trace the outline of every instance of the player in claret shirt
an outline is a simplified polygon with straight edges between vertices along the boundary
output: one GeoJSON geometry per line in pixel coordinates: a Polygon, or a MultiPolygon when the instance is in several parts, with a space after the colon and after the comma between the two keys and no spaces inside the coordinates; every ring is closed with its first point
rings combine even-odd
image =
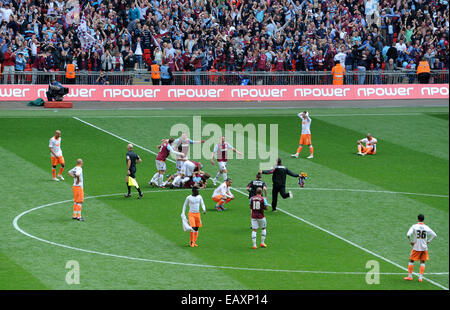
{"type": "Polygon", "coordinates": [[[222,136],[221,139],[220,143],[216,144],[213,151],[211,159],[211,164],[215,166],[214,157],[215,153],[217,157],[217,161],[219,165],[219,170],[215,178],[212,179],[214,185],[216,185],[217,181],[221,174],[223,175],[223,180],[226,181],[228,177],[227,176],[228,149],[229,150],[230,149],[234,152],[240,155],[244,155],[236,149],[227,142],[225,140],[225,136],[222,136]]]}
{"type": "Polygon", "coordinates": [[[420,267],[419,282],[423,282],[422,278],[425,270],[425,262],[429,260],[428,249],[428,245],[437,235],[433,230],[423,223],[424,221],[424,215],[419,213],[418,218],[418,223],[411,226],[407,233],[407,237],[410,243],[413,248],[410,255],[410,260],[408,266],[408,276],[403,279],[411,281],[413,280],[412,273],[413,275],[414,261],[420,260],[420,267]],[[414,235],[414,241],[410,240],[412,235],[414,235]],[[430,237],[428,240],[428,235],[430,237]]]}
{"type": "Polygon", "coordinates": [[[154,175],[149,183],[150,186],[154,186],[155,184],[159,187],[163,187],[163,181],[164,175],[166,171],[166,160],[170,153],[172,153],[178,156],[184,156],[184,154],[175,150],[173,146],[175,139],[171,138],[169,139],[163,139],[162,144],[158,146],[159,152],[156,159],[156,167],[158,171],[154,175]]]}
{"type": "Polygon", "coordinates": [[[256,243],[257,237],[257,230],[261,227],[261,238],[260,247],[266,248],[268,246],[265,244],[266,232],[266,219],[264,215],[264,210],[267,210],[268,203],[264,197],[262,197],[262,188],[258,187],[256,191],[256,195],[250,198],[251,220],[252,230],[252,234],[251,236],[253,245],[253,249],[257,249],[256,243]]]}

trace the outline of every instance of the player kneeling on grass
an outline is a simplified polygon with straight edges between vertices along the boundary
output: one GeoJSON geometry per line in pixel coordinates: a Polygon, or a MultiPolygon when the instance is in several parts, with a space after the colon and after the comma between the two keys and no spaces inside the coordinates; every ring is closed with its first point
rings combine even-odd
{"type": "Polygon", "coordinates": [[[363,156],[368,155],[375,155],[376,151],[377,139],[373,137],[370,133],[368,133],[365,138],[362,139],[357,141],[357,145],[358,149],[357,155],[363,156]],[[364,147],[363,143],[364,144],[366,145],[364,147]]]}
{"type": "Polygon", "coordinates": [[[423,223],[424,219],[424,215],[419,213],[418,218],[418,223],[411,226],[407,233],[407,237],[410,243],[413,247],[410,256],[410,260],[408,266],[408,276],[403,279],[411,281],[413,280],[412,273],[413,275],[414,261],[420,260],[420,267],[419,282],[423,282],[422,278],[425,270],[425,262],[429,260],[428,249],[428,245],[437,235],[433,230],[423,223]],[[411,241],[411,236],[414,235],[415,241],[411,241]],[[429,235],[432,236],[427,240],[429,235]]]}
{"type": "Polygon", "coordinates": [[[203,214],[206,214],[206,208],[203,200],[201,195],[199,195],[199,189],[195,185],[192,189],[192,194],[187,197],[184,203],[182,212],[181,217],[185,219],[186,206],[189,205],[189,210],[188,214],[189,226],[194,230],[190,232],[190,247],[196,247],[198,246],[196,242],[198,237],[198,230],[202,225],[200,214],[200,204],[203,210],[203,214]]]}
{"type": "Polygon", "coordinates": [[[256,195],[250,198],[251,220],[252,230],[252,234],[251,236],[253,245],[253,249],[257,248],[256,244],[257,236],[257,230],[261,227],[261,238],[260,247],[268,247],[265,243],[266,233],[266,219],[264,215],[264,210],[267,210],[268,206],[267,200],[262,195],[262,188],[258,187],[256,191],[256,195]]]}
{"type": "Polygon", "coordinates": [[[74,205],[73,206],[73,215],[72,219],[81,221],[85,221],[81,215],[82,204],[84,200],[83,172],[82,169],[83,162],[82,159],[77,159],[77,165],[67,173],[74,179],[74,183],[72,188],[73,190],[74,205]]]}
{"type": "Polygon", "coordinates": [[[230,191],[230,187],[232,183],[232,181],[229,177],[225,182],[215,189],[212,198],[216,203],[215,209],[216,208],[218,212],[219,211],[223,211],[227,209],[223,206],[228,203],[235,198],[230,191]]]}

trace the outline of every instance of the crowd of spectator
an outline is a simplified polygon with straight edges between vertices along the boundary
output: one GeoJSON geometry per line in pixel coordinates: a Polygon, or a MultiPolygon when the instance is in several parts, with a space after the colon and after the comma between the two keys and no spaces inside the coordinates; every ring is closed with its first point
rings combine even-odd
{"type": "Polygon", "coordinates": [[[429,62],[431,69],[448,69],[449,48],[448,44],[449,14],[448,0],[209,0],[19,0],[0,0],[0,61],[4,84],[9,81],[15,83],[12,73],[16,72],[16,83],[24,69],[39,72],[65,71],[68,63],[74,64],[77,72],[98,71],[124,71],[150,67],[153,62],[167,65],[171,71],[205,71],[209,70],[226,71],[330,71],[338,59],[347,71],[414,69],[423,57],[429,62]],[[80,38],[80,24],[85,20],[87,36],[80,38]]]}

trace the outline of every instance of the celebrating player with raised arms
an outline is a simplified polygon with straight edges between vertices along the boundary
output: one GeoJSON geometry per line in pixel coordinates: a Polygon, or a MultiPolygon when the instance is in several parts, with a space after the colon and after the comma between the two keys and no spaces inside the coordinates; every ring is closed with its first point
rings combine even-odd
{"type": "Polygon", "coordinates": [[[183,158],[187,158],[188,154],[189,154],[190,144],[199,143],[204,143],[205,141],[206,140],[196,141],[193,140],[188,138],[187,133],[183,132],[180,138],[175,139],[175,140],[173,144],[179,152],[183,153],[185,157],[178,155],[177,154],[176,160],[176,164],[177,172],[180,172],[183,164],[184,160],[183,158]]]}
{"type": "Polygon", "coordinates": [[[266,233],[266,219],[264,215],[264,210],[267,210],[268,204],[266,198],[263,197],[262,194],[263,191],[261,187],[256,188],[256,194],[250,198],[251,220],[252,230],[252,234],[251,236],[253,245],[253,249],[257,248],[256,244],[257,236],[257,230],[261,227],[261,238],[260,247],[268,247],[265,243],[266,233]]]}
{"type": "Polygon", "coordinates": [[[304,145],[308,145],[310,151],[310,155],[306,158],[310,159],[313,158],[313,148],[311,140],[311,130],[310,132],[311,119],[309,116],[309,112],[305,111],[304,112],[298,113],[298,117],[302,120],[302,128],[301,135],[299,143],[299,146],[296,153],[291,155],[293,157],[298,158],[299,155],[302,150],[303,146],[304,145]]]}
{"type": "Polygon", "coordinates": [[[235,148],[225,141],[225,136],[222,136],[220,142],[221,143],[216,144],[213,151],[211,159],[211,164],[213,165],[215,164],[214,160],[215,154],[217,157],[217,161],[219,165],[219,170],[215,177],[215,178],[212,179],[214,185],[216,185],[217,181],[221,174],[222,174],[224,182],[226,179],[227,181],[227,170],[228,154],[228,150],[230,149],[234,152],[240,155],[244,155],[242,153],[235,149],[235,148]]]}
{"type": "Polygon", "coordinates": [[[192,189],[192,194],[187,197],[184,203],[182,212],[181,214],[182,218],[185,218],[185,213],[187,205],[189,205],[189,211],[188,216],[189,224],[193,231],[190,232],[190,247],[196,247],[198,246],[196,242],[198,237],[198,230],[202,225],[200,214],[200,204],[205,215],[206,213],[206,208],[203,199],[201,195],[199,195],[199,189],[195,185],[192,189]]]}
{"type": "Polygon", "coordinates": [[[62,175],[65,165],[64,156],[63,158],[61,147],[61,131],[57,129],[54,136],[50,138],[49,143],[49,148],[51,152],[52,177],[53,181],[59,181],[59,178],[64,181],[64,177],[62,175]],[[59,175],[58,173],[58,178],[56,178],[56,166],[60,164],[59,175]]]}
{"type": "Polygon", "coordinates": [[[437,235],[433,230],[423,223],[424,221],[424,215],[419,213],[418,218],[418,223],[411,226],[407,233],[407,237],[410,243],[413,248],[410,255],[410,260],[408,266],[408,276],[403,279],[411,281],[413,280],[412,273],[413,275],[414,261],[420,260],[420,267],[419,282],[423,282],[422,278],[425,270],[425,262],[429,260],[428,249],[428,245],[437,235]],[[411,236],[414,236],[414,241],[411,240],[411,236]]]}
{"type": "Polygon", "coordinates": [[[149,183],[152,186],[156,184],[159,188],[163,186],[163,180],[164,174],[166,170],[166,160],[170,153],[172,153],[178,156],[184,156],[184,154],[175,150],[172,145],[175,139],[171,138],[169,139],[163,139],[162,144],[158,146],[159,150],[160,150],[157,156],[156,161],[156,167],[157,171],[154,175],[149,183]]]}

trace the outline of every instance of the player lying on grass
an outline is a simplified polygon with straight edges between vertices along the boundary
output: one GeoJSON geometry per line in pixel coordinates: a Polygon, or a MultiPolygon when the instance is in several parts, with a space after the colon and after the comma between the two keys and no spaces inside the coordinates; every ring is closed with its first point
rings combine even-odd
{"type": "Polygon", "coordinates": [[[81,159],[77,159],[77,165],[67,173],[74,179],[73,188],[72,186],[74,203],[73,208],[73,215],[72,219],[82,221],[84,221],[84,219],[81,215],[82,204],[84,201],[84,196],[83,173],[83,168],[82,170],[83,160],[81,159]]]}
{"type": "Polygon", "coordinates": [[[216,206],[214,207],[219,211],[223,211],[227,209],[223,206],[228,203],[235,198],[233,194],[231,193],[230,188],[230,187],[232,183],[232,179],[230,178],[216,188],[212,196],[212,200],[216,202],[216,206]]]}
{"type": "Polygon", "coordinates": [[[376,153],[377,139],[373,137],[370,133],[367,133],[366,138],[357,141],[357,146],[358,150],[357,155],[363,156],[368,155],[375,155],[376,153]]]}
{"type": "Polygon", "coordinates": [[[260,247],[266,248],[268,246],[265,244],[266,232],[266,219],[264,215],[264,210],[267,210],[268,206],[267,200],[262,195],[263,191],[261,187],[256,188],[256,194],[250,198],[251,220],[252,230],[251,240],[252,238],[253,249],[257,249],[256,243],[257,241],[257,230],[261,227],[261,238],[260,247]]]}
{"type": "Polygon", "coordinates": [[[189,227],[190,225],[193,231],[190,232],[190,247],[197,247],[198,230],[202,225],[200,214],[200,204],[203,210],[203,214],[206,214],[206,208],[203,200],[201,195],[199,195],[199,189],[195,185],[192,189],[192,194],[187,197],[184,203],[182,212],[181,214],[182,218],[186,218],[185,217],[186,206],[189,205],[189,211],[188,213],[189,227]]]}
{"type": "Polygon", "coordinates": [[[410,255],[410,260],[408,266],[408,276],[403,279],[411,281],[413,280],[412,273],[413,275],[414,262],[420,260],[420,272],[418,281],[421,282],[424,280],[422,279],[425,269],[425,262],[429,260],[428,249],[428,245],[437,235],[433,230],[423,223],[424,221],[424,215],[419,213],[418,218],[418,223],[411,226],[407,233],[407,237],[410,243],[413,248],[410,255]],[[412,235],[414,235],[414,241],[410,240],[412,235]],[[431,237],[428,239],[429,235],[431,237]]]}
{"type": "Polygon", "coordinates": [[[299,143],[299,146],[295,154],[293,154],[290,156],[297,158],[302,150],[303,146],[306,145],[308,146],[310,151],[310,155],[306,158],[310,159],[313,158],[313,148],[311,140],[311,130],[310,132],[311,119],[308,112],[304,111],[305,112],[298,113],[298,117],[302,120],[302,126],[301,135],[299,143]]]}

